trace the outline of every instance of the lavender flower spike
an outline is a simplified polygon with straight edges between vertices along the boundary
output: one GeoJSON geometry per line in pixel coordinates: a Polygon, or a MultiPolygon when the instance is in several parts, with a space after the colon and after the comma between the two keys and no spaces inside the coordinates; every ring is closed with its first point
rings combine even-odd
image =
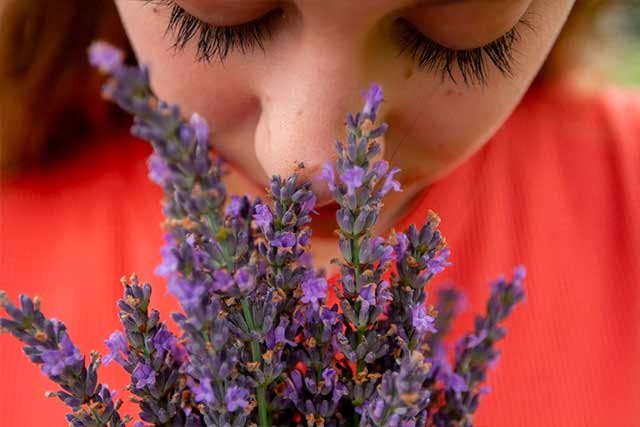
{"type": "Polygon", "coordinates": [[[106,385],[98,383],[97,366],[115,361],[129,374],[128,394],[139,407],[137,427],[166,426],[237,426],[306,425],[311,426],[470,427],[481,396],[489,391],[482,383],[500,356],[494,344],[505,336],[503,321],[524,297],[525,268],[517,266],[509,283],[502,277],[493,282],[485,314],[476,317],[474,329],[457,342],[452,364],[441,341],[461,307],[461,298],[452,290],[441,291],[436,311],[427,301],[429,280],[449,266],[450,251],[438,228],[440,218],[430,211],[423,226],[413,225],[386,238],[373,234],[386,194],[402,190],[398,169],[382,158],[382,139],[389,126],[376,120],[384,99],[381,86],[374,84],[364,93],[362,111],[347,115],[345,142],[335,142],[337,162],[324,164],[320,174],[339,208],[336,213],[341,258],[332,261],[340,269],[335,288],[338,303],[330,306],[327,273],[315,270],[309,260],[312,231],[310,224],[317,199],[302,174],[271,178],[266,201],[244,195],[227,198],[221,160],[210,157],[210,127],[198,113],[185,120],[179,108],[157,99],[150,86],[149,68],[125,66],[123,53],[100,41],[89,48],[89,62],[110,77],[102,93],[135,116],[132,133],[151,143],[154,152],[149,160],[149,178],[163,187],[166,236],[159,273],[166,277],[168,287],[183,309],[172,316],[182,333],[176,336],[151,306],[151,286],[133,277],[123,279],[124,294],[117,304],[122,328],[104,341],[109,352],[102,358],[94,351],[87,362],[60,321],[43,316],[38,300],[22,296],[17,308],[0,291],[0,302],[9,316],[0,320],[0,327],[25,343],[24,352],[61,390],[47,395],[59,398],[72,409],[66,419],[75,427],[123,427],[129,418],[117,414],[121,403],[106,385]]]}
{"type": "Polygon", "coordinates": [[[91,354],[89,364],[85,366],[85,360],[68,335],[64,323],[54,319],[47,319],[40,309],[40,301],[36,298],[32,299],[24,295],[20,295],[20,307],[14,306],[7,298],[5,293],[0,290],[0,303],[10,318],[0,318],[0,330],[7,331],[24,343],[24,352],[31,361],[41,366],[42,372],[54,382],[61,386],[62,390],[55,392],[48,392],[46,396],[59,398],[73,411],[65,417],[72,426],[102,425],[112,427],[124,427],[129,418],[121,417],[118,411],[123,401],[113,401],[114,393],[110,392],[106,385],[98,383],[97,369],[100,363],[99,355],[95,351],[91,354]]]}
{"type": "Polygon", "coordinates": [[[92,65],[97,68],[103,73],[113,73],[122,66],[124,59],[124,55],[122,51],[105,42],[97,41],[92,43],[89,49],[89,60],[92,65]]]}
{"type": "Polygon", "coordinates": [[[503,338],[506,334],[506,329],[499,325],[511,312],[514,306],[524,300],[524,291],[522,285],[526,273],[522,265],[515,268],[512,282],[506,282],[502,276],[491,284],[491,295],[487,304],[486,317],[477,316],[475,320],[475,332],[464,335],[456,344],[456,348],[454,373],[465,380],[466,391],[448,389],[446,393],[447,397],[447,404],[436,415],[434,419],[436,426],[441,427],[447,426],[454,422],[466,427],[472,426],[469,421],[479,405],[479,398],[489,390],[479,385],[486,379],[487,369],[494,366],[500,353],[495,349],[495,342],[503,338]]]}
{"type": "Polygon", "coordinates": [[[365,104],[362,111],[364,115],[370,118],[372,122],[375,122],[377,112],[383,100],[383,94],[381,86],[375,83],[373,83],[367,91],[363,95],[365,99],[365,104]]]}
{"type": "Polygon", "coordinates": [[[328,288],[326,279],[322,278],[313,277],[307,279],[303,281],[301,286],[303,295],[300,302],[306,303],[310,303],[315,305],[326,297],[328,288]]]}
{"type": "Polygon", "coordinates": [[[237,386],[233,386],[227,390],[225,397],[225,401],[227,409],[231,412],[247,407],[249,403],[248,400],[249,394],[248,390],[237,386]]]}

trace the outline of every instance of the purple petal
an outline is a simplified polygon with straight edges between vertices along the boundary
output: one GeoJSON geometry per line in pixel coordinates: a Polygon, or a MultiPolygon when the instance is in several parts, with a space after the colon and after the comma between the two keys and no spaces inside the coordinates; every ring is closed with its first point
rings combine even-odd
{"type": "Polygon", "coordinates": [[[364,177],[364,170],[360,167],[356,166],[352,166],[344,171],[340,177],[342,181],[347,187],[347,192],[349,195],[353,195],[355,190],[356,189],[362,186],[362,181],[364,177]]]}
{"type": "Polygon", "coordinates": [[[391,169],[387,175],[380,191],[383,196],[385,195],[392,189],[397,192],[402,191],[401,185],[398,180],[393,179],[396,174],[401,171],[398,167],[391,169]]]}
{"type": "Polygon", "coordinates": [[[365,104],[362,111],[364,115],[370,116],[374,118],[383,100],[383,92],[381,86],[375,83],[372,83],[368,91],[363,94],[365,100],[365,104]]]}
{"type": "Polygon", "coordinates": [[[209,127],[205,120],[201,116],[196,113],[194,113],[190,119],[190,123],[195,133],[197,143],[203,148],[205,149],[208,147],[209,133],[209,127]]]}
{"type": "Polygon", "coordinates": [[[89,61],[91,65],[97,68],[104,73],[113,73],[123,65],[124,55],[122,51],[103,41],[94,41],[89,48],[89,61]]]}
{"type": "Polygon", "coordinates": [[[319,178],[319,180],[327,182],[330,191],[334,191],[335,187],[335,178],[333,166],[329,161],[323,164],[319,178]]]}

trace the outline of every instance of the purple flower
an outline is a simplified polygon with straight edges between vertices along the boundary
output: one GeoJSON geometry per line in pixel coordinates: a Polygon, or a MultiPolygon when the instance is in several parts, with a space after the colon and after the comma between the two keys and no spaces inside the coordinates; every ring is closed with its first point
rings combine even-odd
{"type": "Polygon", "coordinates": [[[526,268],[522,265],[518,265],[514,270],[514,280],[517,281],[521,281],[525,279],[526,275],[526,268]]]}
{"type": "Polygon", "coordinates": [[[347,187],[347,194],[353,195],[356,189],[362,186],[362,181],[364,176],[364,172],[362,168],[358,166],[352,166],[344,171],[340,177],[342,181],[347,187]]]}
{"type": "Polygon", "coordinates": [[[376,300],[377,305],[381,306],[387,302],[393,300],[393,297],[389,289],[389,281],[384,280],[379,283],[377,290],[377,295],[376,300]]]}
{"type": "Polygon", "coordinates": [[[298,370],[294,369],[289,375],[285,382],[286,385],[284,394],[285,398],[293,402],[297,402],[299,398],[298,393],[302,388],[302,382],[300,374],[298,370]]]}
{"type": "Polygon", "coordinates": [[[182,124],[178,132],[179,139],[183,144],[185,148],[191,148],[195,136],[195,132],[191,125],[186,124],[182,124]]]}
{"type": "Polygon", "coordinates": [[[115,331],[110,335],[109,339],[105,340],[104,342],[110,350],[110,353],[102,357],[102,361],[105,366],[115,360],[121,365],[125,363],[121,353],[127,353],[127,344],[126,339],[124,335],[121,331],[115,331]]]}
{"type": "Polygon", "coordinates": [[[385,245],[381,247],[383,248],[383,249],[379,260],[381,264],[383,264],[387,262],[395,259],[394,251],[392,246],[385,245]]]}
{"type": "Polygon", "coordinates": [[[422,335],[427,332],[437,333],[437,331],[434,325],[435,318],[427,314],[425,306],[423,304],[419,304],[412,309],[412,325],[420,335],[422,335]]]}
{"type": "Polygon", "coordinates": [[[179,261],[174,251],[174,245],[173,238],[168,232],[165,237],[166,244],[162,246],[161,251],[162,258],[162,262],[155,270],[155,274],[165,277],[167,277],[178,271],[179,261]]]}
{"type": "Polygon", "coordinates": [[[228,292],[232,287],[234,283],[232,278],[230,274],[223,270],[216,270],[213,274],[213,290],[223,292],[228,292]]]}
{"type": "Polygon", "coordinates": [[[378,161],[377,161],[373,164],[372,169],[373,173],[378,177],[378,179],[383,177],[386,173],[389,167],[388,161],[384,160],[380,160],[378,161]]]}
{"type": "Polygon", "coordinates": [[[234,280],[238,287],[242,292],[247,292],[253,289],[255,283],[253,276],[247,268],[243,267],[238,269],[234,275],[234,280]]]}
{"type": "Polygon", "coordinates": [[[234,217],[239,215],[243,205],[243,202],[244,198],[240,196],[234,196],[236,195],[232,196],[229,203],[227,207],[226,206],[225,214],[229,216],[234,216],[234,217]]]}
{"type": "Polygon", "coordinates": [[[208,145],[209,133],[209,127],[205,120],[201,116],[196,113],[194,113],[190,119],[190,123],[195,133],[196,138],[196,142],[204,149],[206,149],[208,145]]]}
{"type": "Polygon", "coordinates": [[[65,368],[69,368],[74,369],[80,366],[84,359],[80,352],[74,345],[66,333],[65,332],[60,342],[60,348],[53,350],[44,350],[41,357],[43,361],[42,370],[48,377],[55,377],[60,375],[64,372],[65,368]]]}
{"type": "Polygon", "coordinates": [[[327,308],[323,307],[320,312],[320,318],[323,324],[326,328],[330,328],[331,327],[335,324],[338,319],[338,313],[332,309],[327,308]]]}
{"type": "Polygon", "coordinates": [[[184,346],[178,343],[177,340],[174,340],[173,343],[171,350],[171,353],[175,361],[177,361],[180,365],[184,363],[187,359],[188,354],[186,348],[185,350],[184,346]]]}
{"type": "Polygon", "coordinates": [[[375,116],[379,107],[383,100],[383,94],[381,86],[373,82],[367,92],[363,93],[363,96],[365,100],[365,104],[362,111],[364,115],[371,117],[373,122],[375,120],[375,116]]]}
{"type": "Polygon", "coordinates": [[[160,156],[153,152],[149,159],[149,172],[148,177],[154,182],[160,185],[164,185],[165,182],[170,173],[166,163],[160,156]]]}
{"type": "Polygon", "coordinates": [[[333,403],[337,403],[342,397],[348,394],[348,391],[345,385],[340,382],[337,382],[334,387],[334,389],[332,397],[332,401],[333,403]]]}
{"type": "Polygon", "coordinates": [[[194,234],[190,234],[186,239],[187,244],[188,244],[191,250],[191,258],[193,262],[193,270],[200,270],[209,257],[209,254],[201,249],[202,248],[195,246],[196,242],[194,234]]]}
{"type": "Polygon", "coordinates": [[[327,291],[328,285],[326,279],[322,277],[312,277],[304,280],[301,286],[303,294],[301,301],[306,304],[311,303],[315,305],[317,304],[317,302],[323,299],[327,296],[327,291]]]}
{"type": "Polygon", "coordinates": [[[396,259],[401,260],[404,256],[409,246],[409,240],[405,233],[398,232],[394,235],[397,242],[397,244],[393,246],[396,253],[396,259]]]}
{"type": "MultiPolygon", "coordinates": [[[[312,262],[313,260],[309,252],[305,252],[300,255],[300,256],[297,261],[299,265],[306,267],[310,267],[312,266],[312,262]]],[[[304,241],[299,241],[300,244],[304,246],[308,241],[302,240],[304,241]]]]}
{"type": "Polygon", "coordinates": [[[397,192],[402,191],[401,184],[396,180],[392,178],[401,170],[398,167],[391,169],[387,175],[380,191],[381,195],[385,195],[392,189],[397,192]]]}
{"type": "Polygon", "coordinates": [[[316,197],[313,193],[308,199],[303,202],[300,208],[302,214],[308,213],[312,211],[315,206],[317,199],[316,197]]]}
{"type": "Polygon", "coordinates": [[[266,343],[268,349],[272,349],[278,344],[287,344],[292,346],[296,346],[296,343],[287,339],[286,336],[286,329],[289,325],[289,321],[286,317],[281,317],[278,326],[267,334],[265,338],[266,343]]]}
{"type": "Polygon", "coordinates": [[[89,61],[91,65],[99,69],[103,73],[113,73],[123,65],[124,55],[122,51],[105,42],[97,41],[91,44],[89,48],[89,61]]]}
{"type": "Polygon", "coordinates": [[[270,245],[274,247],[285,248],[290,248],[296,245],[296,237],[294,233],[286,231],[288,232],[278,232],[273,239],[270,240],[270,245]]]}
{"type": "Polygon", "coordinates": [[[466,348],[472,348],[477,346],[486,338],[488,334],[486,329],[482,329],[478,335],[472,334],[467,335],[469,336],[466,348]]]}
{"type": "Polygon", "coordinates": [[[134,370],[132,375],[134,380],[136,381],[135,386],[136,388],[140,389],[146,386],[149,386],[155,384],[155,372],[150,366],[145,363],[139,363],[134,370]]]}
{"type": "Polygon", "coordinates": [[[327,368],[323,370],[322,374],[322,378],[325,384],[332,384],[336,378],[336,373],[335,369],[331,368],[327,368]]]}
{"type": "Polygon", "coordinates": [[[440,252],[440,254],[432,258],[428,259],[427,264],[427,270],[433,274],[436,274],[444,270],[445,267],[452,264],[446,260],[450,254],[450,249],[447,247],[440,252]]]}
{"type": "Polygon", "coordinates": [[[441,379],[447,384],[447,388],[452,389],[458,398],[462,392],[468,391],[468,386],[466,382],[462,376],[454,372],[451,372],[446,375],[443,374],[440,379],[441,379]]]}
{"type": "Polygon", "coordinates": [[[459,399],[460,393],[468,391],[468,385],[463,377],[453,371],[451,366],[445,356],[444,349],[440,346],[438,346],[432,360],[433,363],[429,373],[430,375],[433,370],[437,369],[436,379],[444,382],[447,388],[453,390],[459,399]]]}
{"type": "Polygon", "coordinates": [[[211,381],[207,378],[201,378],[199,382],[196,383],[191,377],[188,377],[187,384],[190,390],[194,396],[194,400],[199,403],[203,402],[210,403],[215,402],[215,396],[211,385],[211,381]]]}
{"type": "Polygon", "coordinates": [[[373,410],[372,415],[376,418],[380,418],[382,417],[385,406],[384,401],[382,400],[377,400],[373,410]]]}
{"type": "Polygon", "coordinates": [[[186,310],[195,307],[200,301],[201,296],[205,293],[205,288],[203,284],[198,281],[194,281],[181,277],[170,277],[167,286],[169,292],[173,294],[186,310]]]}
{"type": "Polygon", "coordinates": [[[323,164],[319,178],[322,181],[326,181],[331,192],[335,190],[335,178],[333,166],[329,161],[323,164]]]}
{"type": "Polygon", "coordinates": [[[172,350],[175,345],[175,338],[172,333],[163,326],[156,331],[153,340],[153,344],[156,351],[161,353],[172,350]]]}
{"type": "Polygon", "coordinates": [[[375,303],[376,291],[376,283],[370,283],[362,287],[359,293],[360,298],[365,301],[370,305],[374,305],[375,303]]]}
{"type": "Polygon", "coordinates": [[[245,408],[248,404],[249,392],[244,388],[236,386],[233,386],[228,389],[226,393],[225,398],[226,407],[228,411],[233,412],[240,408],[245,408]]]}
{"type": "MultiPolygon", "coordinates": [[[[306,246],[309,242],[312,232],[311,228],[307,228],[301,232],[300,233],[298,237],[298,243],[302,246],[306,246]]],[[[308,253],[308,252],[303,253],[303,255],[309,254],[308,253]]],[[[299,259],[299,261],[305,261],[304,259],[302,260],[299,259]]]]}
{"type": "Polygon", "coordinates": [[[270,226],[273,220],[273,216],[270,210],[266,205],[262,204],[258,204],[255,208],[255,214],[252,216],[257,226],[261,228],[263,232],[267,230],[270,226]]]}
{"type": "Polygon", "coordinates": [[[360,262],[369,262],[373,263],[377,260],[373,259],[372,258],[384,243],[384,239],[379,236],[367,238],[362,247],[360,251],[360,262]]]}

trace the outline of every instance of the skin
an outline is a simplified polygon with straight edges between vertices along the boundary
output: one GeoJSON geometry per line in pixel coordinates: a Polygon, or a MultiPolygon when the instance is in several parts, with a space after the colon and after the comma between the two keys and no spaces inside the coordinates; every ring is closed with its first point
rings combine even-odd
{"type": "Polygon", "coordinates": [[[228,55],[223,64],[215,59],[209,63],[196,61],[196,40],[192,40],[183,51],[171,50],[173,39],[165,33],[170,9],[165,5],[129,0],[115,1],[139,60],[151,66],[153,87],[161,98],[181,105],[187,115],[197,111],[212,124],[214,149],[226,158],[233,170],[228,183],[231,193],[263,194],[271,174],[290,175],[301,161],[306,167],[300,172],[311,179],[319,200],[320,214],[314,218],[314,236],[312,252],[317,264],[324,265],[337,253],[333,236],[335,210],[325,185],[316,180],[321,164],[334,159],[333,140],[344,137],[344,113],[362,108],[360,94],[373,80],[383,86],[385,99],[379,116],[391,126],[384,140],[384,157],[403,171],[397,176],[405,191],[389,195],[375,231],[382,232],[393,224],[426,186],[449,173],[485,144],[515,108],[543,63],[567,17],[575,0],[422,0],[377,0],[357,1],[331,0],[177,0],[180,6],[201,20],[214,25],[234,25],[251,21],[278,7],[284,11],[274,24],[271,38],[264,41],[264,49],[243,54],[238,50],[228,55]],[[439,72],[419,68],[408,54],[401,54],[395,23],[404,18],[428,38],[448,48],[467,49],[484,46],[516,26],[522,38],[514,46],[513,76],[505,77],[488,60],[486,85],[465,85],[457,68],[453,72],[456,83],[447,78],[443,81],[439,72]],[[523,16],[533,28],[517,23],[523,16]]]}

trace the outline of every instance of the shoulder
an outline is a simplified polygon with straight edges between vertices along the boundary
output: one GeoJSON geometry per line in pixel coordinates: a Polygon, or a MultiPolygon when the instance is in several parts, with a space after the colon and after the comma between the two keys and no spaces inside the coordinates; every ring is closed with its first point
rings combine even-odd
{"type": "Polygon", "coordinates": [[[638,155],[640,152],[640,88],[630,88],[608,87],[599,92],[598,99],[602,116],[612,139],[620,145],[620,149],[626,153],[635,157],[636,167],[640,168],[638,155]]]}
{"type": "Polygon", "coordinates": [[[568,169],[587,164],[597,169],[613,169],[634,170],[640,173],[640,88],[626,88],[611,86],[603,86],[588,89],[576,87],[566,83],[540,84],[532,87],[498,134],[497,139],[501,140],[500,149],[517,150],[522,158],[537,159],[550,163],[558,162],[568,169]]]}

